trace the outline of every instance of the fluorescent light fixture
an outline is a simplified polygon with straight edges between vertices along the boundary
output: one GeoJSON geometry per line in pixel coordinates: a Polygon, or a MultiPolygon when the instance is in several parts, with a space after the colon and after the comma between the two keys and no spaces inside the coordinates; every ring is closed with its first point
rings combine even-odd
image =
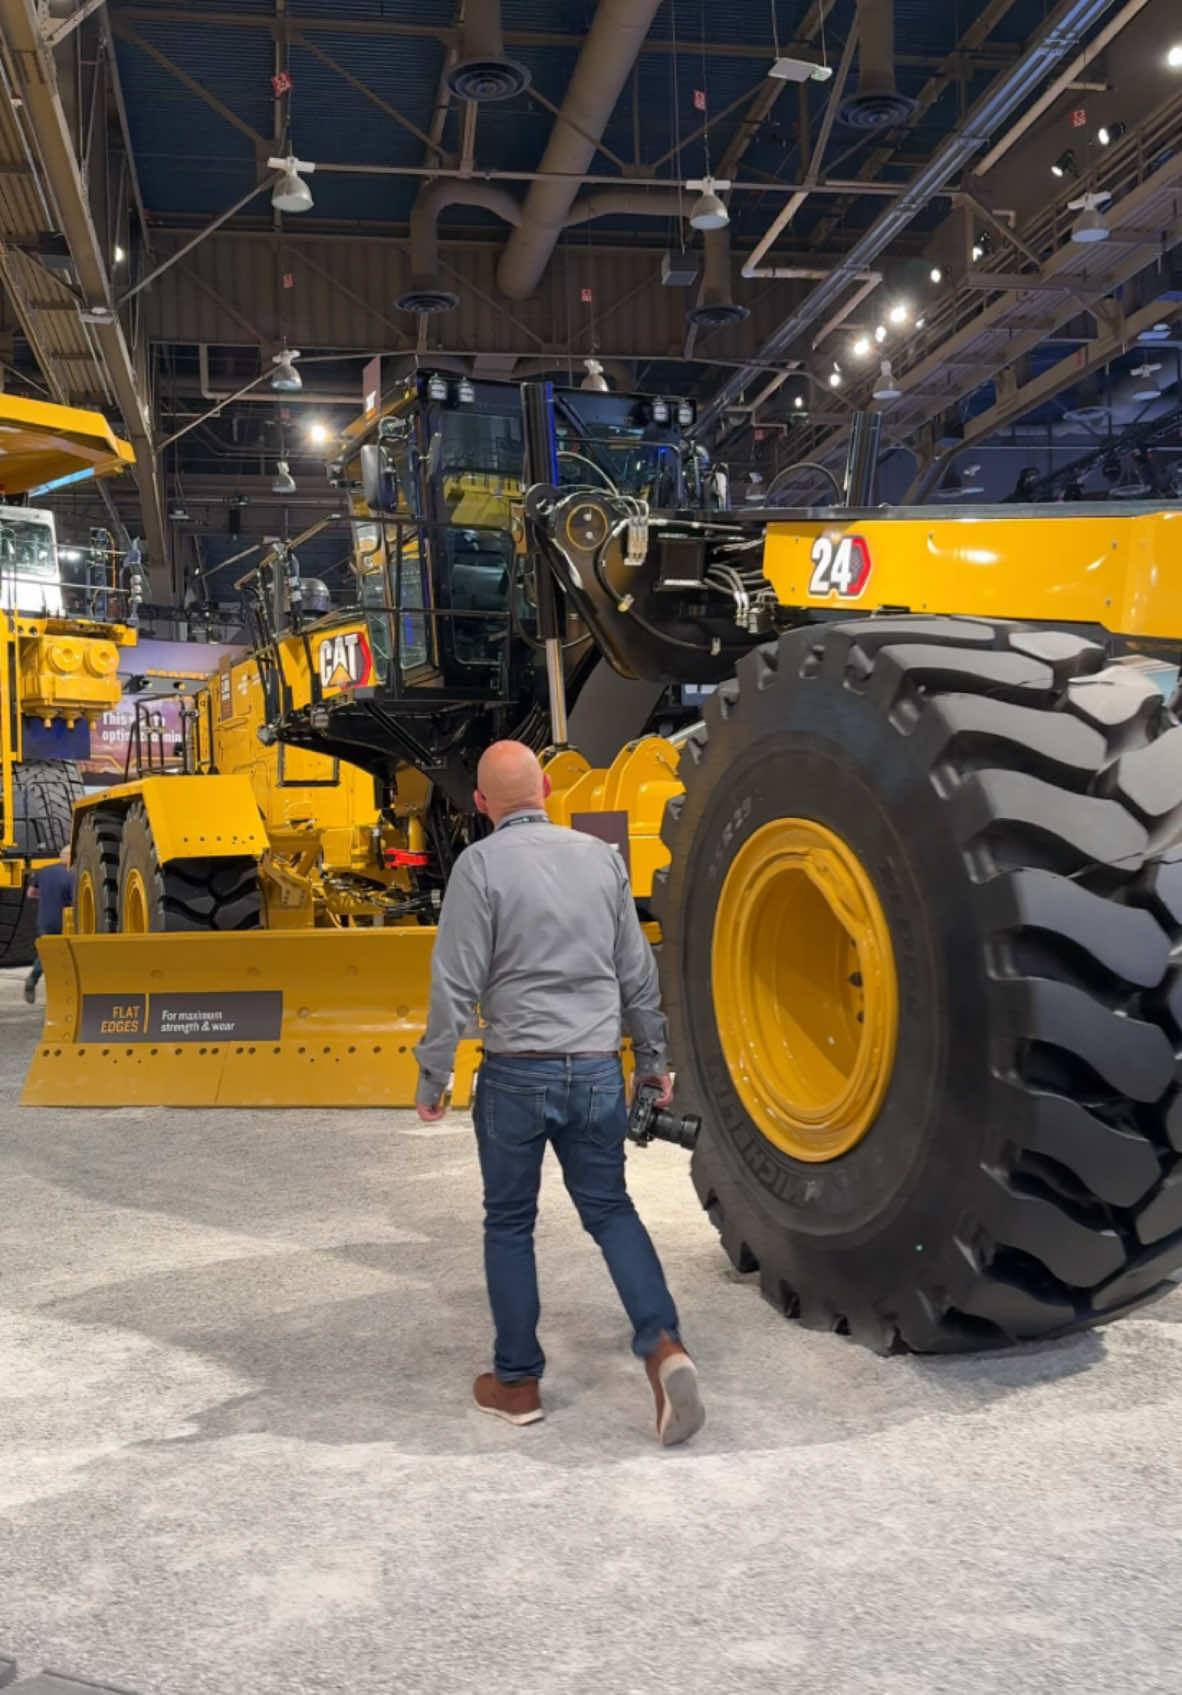
{"type": "Polygon", "coordinates": [[[774,61],[767,74],[769,78],[789,82],[802,83],[812,80],[823,82],[830,80],[834,72],[829,65],[788,56],[781,56],[774,61]]]}
{"type": "Polygon", "coordinates": [[[42,494],[72,485],[88,479],[95,475],[94,469],[86,469],[68,474],[26,491],[32,496],[42,494]]]}

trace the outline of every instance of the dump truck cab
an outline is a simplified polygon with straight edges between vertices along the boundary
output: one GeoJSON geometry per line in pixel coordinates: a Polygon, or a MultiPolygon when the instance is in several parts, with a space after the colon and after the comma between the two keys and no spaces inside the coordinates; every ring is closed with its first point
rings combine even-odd
{"type": "Polygon", "coordinates": [[[76,762],[88,756],[92,724],[120,701],[119,652],[136,641],[136,610],[143,593],[139,556],[121,550],[108,530],[93,528],[84,542],[59,542],[53,513],[35,504],[39,495],[76,478],[117,473],[131,462],[131,448],[113,436],[101,415],[0,394],[0,438],[4,443],[0,489],[0,962],[18,964],[31,960],[36,911],[25,895],[29,876],[58,855],[70,838],[71,809],[82,788],[76,762]]]}

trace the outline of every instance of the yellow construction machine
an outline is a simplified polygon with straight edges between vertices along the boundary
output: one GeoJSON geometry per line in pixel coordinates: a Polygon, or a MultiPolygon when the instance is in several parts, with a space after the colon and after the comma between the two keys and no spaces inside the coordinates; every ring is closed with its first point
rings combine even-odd
{"type": "Polygon", "coordinates": [[[142,590],[136,573],[119,556],[109,532],[93,530],[86,545],[58,545],[53,513],[34,505],[38,494],[79,478],[120,472],[133,458],[129,445],[116,439],[100,414],[0,393],[0,965],[27,964],[33,958],[36,907],[27,897],[28,877],[56,857],[70,838],[72,805],[83,789],[76,762],[88,755],[91,724],[119,702],[118,650],[135,642],[135,607],[142,590]]]}
{"type": "MultiPolygon", "coordinates": [[[[1182,976],[1182,731],[1176,711],[1182,595],[1170,567],[1182,535],[1182,510],[1163,503],[1046,508],[727,510],[723,479],[682,431],[677,405],[423,377],[352,436],[334,473],[357,513],[356,606],[309,616],[290,565],[254,585],[259,745],[356,765],[375,783],[371,867],[395,906],[366,927],[318,923],[283,928],[278,893],[260,896],[268,927],[237,934],[174,934],[178,910],[152,898],[169,869],[256,866],[261,891],[297,868],[255,811],[211,804],[211,774],[161,780],[157,824],[146,791],[132,797],[107,858],[144,867],[148,934],[67,937],[47,943],[48,1021],[25,1092],[31,1102],[407,1102],[424,1013],[432,911],[455,855],[480,827],[471,802],[473,763],[491,736],[515,734],[546,753],[557,820],[604,834],[630,855],[634,894],[658,927],[680,1109],[702,1117],[692,1176],[732,1260],[784,1312],[885,1349],[955,1350],[1062,1332],[1111,1318],[1170,1286],[1182,1266],[1182,976]],[[620,751],[591,765],[576,747],[607,724],[620,751]]],[[[456,1078],[462,1098],[479,1031],[456,1078]]]]}

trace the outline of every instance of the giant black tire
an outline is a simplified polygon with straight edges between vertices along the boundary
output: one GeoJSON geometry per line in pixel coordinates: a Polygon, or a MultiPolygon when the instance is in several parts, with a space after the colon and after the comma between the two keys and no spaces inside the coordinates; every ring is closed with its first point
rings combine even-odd
{"type": "MultiPolygon", "coordinates": [[[[53,859],[70,840],[73,805],[84,789],[77,768],[68,761],[53,760],[18,763],[13,772],[13,833],[17,852],[32,859],[53,859]]],[[[34,957],[36,934],[36,903],[28,898],[23,890],[0,890],[0,966],[30,965],[34,957]]]]}
{"type": "Polygon", "coordinates": [[[135,801],[124,817],[120,841],[118,876],[118,926],[119,930],[175,931],[237,931],[256,928],[261,924],[262,906],[257,861],[250,857],[179,859],[160,864],[146,808],[135,801]],[[143,908],[134,919],[138,901],[143,908]]]}
{"type": "Polygon", "coordinates": [[[1059,1333],[1105,1320],[1163,1290],[1182,1263],[1182,1105],[1174,1050],[1182,1036],[1182,973],[1169,962],[1182,934],[1182,732],[1153,683],[1076,635],[968,620],[887,617],[796,631],[752,653],[714,697],[681,762],[687,793],[671,804],[664,835],[674,857],[655,899],[663,930],[661,975],[678,1072],[678,1106],[703,1116],[693,1180],[735,1266],[759,1274],[764,1296],[805,1325],[845,1332],[881,1350],[954,1351],[1059,1333]],[[889,926],[900,991],[898,1044],[886,1094],[863,1140],[827,1164],[792,1159],[757,1129],[726,1062],[712,998],[713,921],[724,879],[742,844],[764,823],[787,815],[814,819],[844,840],[871,879],[889,926]]]}
{"type": "Polygon", "coordinates": [[[73,861],[75,893],[74,898],[75,931],[80,934],[110,934],[118,929],[118,883],[121,818],[117,810],[95,805],[82,813],[76,830],[73,861]]]}

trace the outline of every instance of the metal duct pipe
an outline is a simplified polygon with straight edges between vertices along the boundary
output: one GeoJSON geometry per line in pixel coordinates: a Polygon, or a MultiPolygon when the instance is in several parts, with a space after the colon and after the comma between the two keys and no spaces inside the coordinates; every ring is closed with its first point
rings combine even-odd
{"type": "Polygon", "coordinates": [[[524,299],[536,290],[578,192],[578,178],[586,173],[662,0],[601,0],[579,57],[539,169],[550,177],[532,184],[523,208],[520,226],[508,242],[499,262],[497,280],[500,291],[510,299],[524,299]]]}
{"type": "Polygon", "coordinates": [[[906,122],[914,112],[916,102],[897,91],[895,70],[893,0],[857,0],[857,28],[859,40],[859,69],[858,88],[842,100],[839,113],[842,122],[848,126],[863,129],[880,129],[906,122]]]}
{"type": "MultiPolygon", "coordinates": [[[[440,179],[420,193],[410,221],[411,285],[394,303],[408,312],[437,313],[453,309],[458,303],[458,294],[442,285],[439,278],[437,221],[440,214],[447,205],[466,204],[482,206],[515,227],[521,225],[522,207],[512,194],[493,185],[440,179]]],[[[600,217],[626,215],[668,218],[680,216],[684,197],[675,192],[651,191],[636,189],[609,189],[585,197],[576,204],[564,221],[564,228],[582,224],[600,217]]]]}
{"type": "Polygon", "coordinates": [[[739,323],[749,317],[749,308],[734,301],[732,293],[730,250],[730,229],[728,225],[718,229],[705,231],[703,244],[704,250],[703,275],[696,303],[686,314],[689,323],[703,329],[712,329],[739,323]]]}
{"type": "Polygon", "coordinates": [[[999,76],[957,129],[916,174],[888,210],[880,216],[820,286],[788,317],[758,351],[756,361],[735,371],[699,415],[698,432],[716,422],[768,364],[780,361],[797,338],[827,313],[856,278],[855,273],[870,268],[888,245],[968,161],[984,147],[988,139],[1078,45],[1111,6],[1114,0],[1064,0],[1044,26],[1037,42],[1011,67],[999,76]]]}
{"type": "Polygon", "coordinates": [[[446,72],[446,84],[456,98],[476,103],[504,100],[522,92],[530,84],[530,73],[524,65],[507,57],[503,43],[500,0],[468,0],[460,30],[456,61],[446,72]]]}
{"type": "Polygon", "coordinates": [[[459,304],[458,294],[440,284],[437,222],[440,214],[446,207],[457,204],[477,206],[490,211],[508,223],[517,226],[521,219],[521,206],[512,194],[493,185],[445,179],[426,186],[419,194],[410,221],[411,283],[397,298],[395,304],[400,310],[433,314],[451,310],[459,304]]]}
{"type": "Polygon", "coordinates": [[[564,219],[562,227],[567,228],[583,224],[603,216],[633,215],[660,218],[681,218],[684,214],[685,197],[676,191],[649,191],[641,189],[608,189],[596,192],[576,201],[564,219]]]}

